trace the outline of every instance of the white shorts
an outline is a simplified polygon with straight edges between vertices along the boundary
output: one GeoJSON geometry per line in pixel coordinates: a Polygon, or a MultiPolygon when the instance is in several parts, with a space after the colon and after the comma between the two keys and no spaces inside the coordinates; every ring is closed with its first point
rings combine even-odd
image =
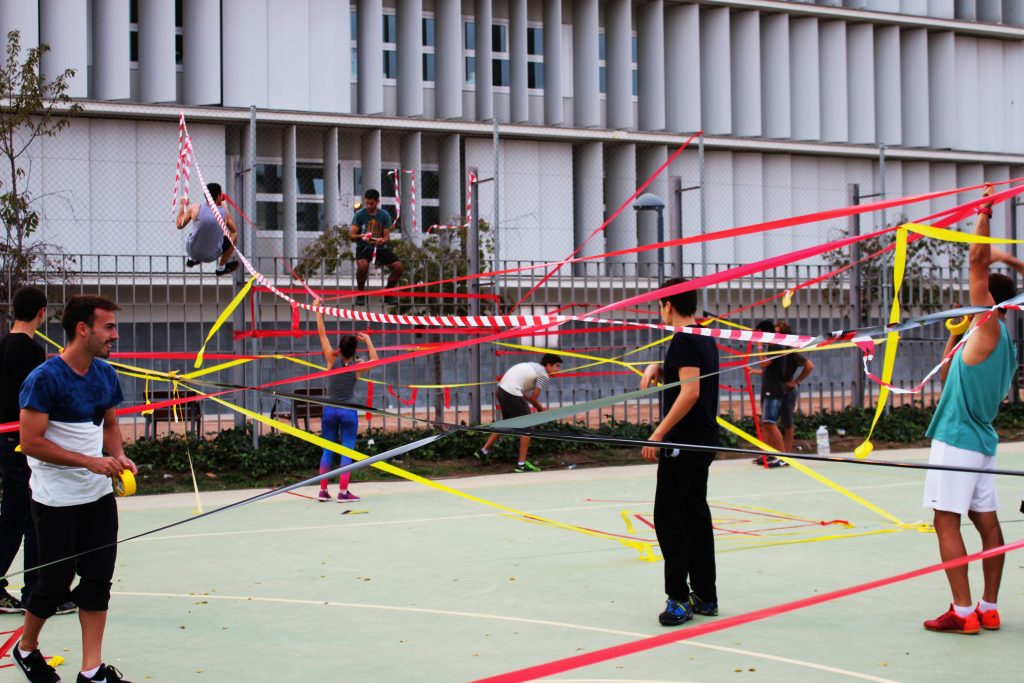
{"type": "MultiPolygon", "coordinates": [[[[937,470],[928,470],[926,477],[923,502],[924,507],[944,511],[965,514],[969,511],[984,512],[992,512],[998,510],[998,502],[994,474],[937,470]]],[[[995,456],[987,456],[982,453],[958,448],[937,440],[932,440],[929,464],[966,467],[987,470],[995,469],[995,456]]]]}

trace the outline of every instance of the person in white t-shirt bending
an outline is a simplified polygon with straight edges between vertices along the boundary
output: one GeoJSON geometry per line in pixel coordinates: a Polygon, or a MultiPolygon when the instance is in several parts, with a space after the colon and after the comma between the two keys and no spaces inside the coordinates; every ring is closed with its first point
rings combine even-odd
{"type": "MultiPolygon", "coordinates": [[[[531,411],[531,405],[538,411],[544,411],[545,407],[538,400],[540,393],[549,384],[549,375],[561,370],[562,358],[556,354],[546,353],[539,363],[526,362],[517,364],[508,369],[498,384],[496,396],[503,420],[528,415],[531,411]]],[[[539,471],[538,467],[526,459],[531,438],[527,436],[520,436],[519,455],[515,468],[515,472],[539,471]]],[[[482,462],[486,462],[489,456],[489,450],[500,437],[499,433],[493,433],[476,455],[482,462]]]]}

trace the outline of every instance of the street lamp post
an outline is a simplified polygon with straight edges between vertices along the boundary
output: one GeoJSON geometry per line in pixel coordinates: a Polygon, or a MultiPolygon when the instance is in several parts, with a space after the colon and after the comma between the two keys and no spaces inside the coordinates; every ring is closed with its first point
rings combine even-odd
{"type": "MultiPolygon", "coordinates": [[[[657,241],[659,244],[664,242],[664,221],[663,214],[666,204],[664,200],[652,193],[645,193],[637,198],[632,205],[633,209],[638,212],[643,211],[652,210],[656,212],[657,222],[657,241]]],[[[660,286],[664,279],[664,259],[663,248],[659,247],[657,251],[658,270],[658,282],[660,286]]]]}

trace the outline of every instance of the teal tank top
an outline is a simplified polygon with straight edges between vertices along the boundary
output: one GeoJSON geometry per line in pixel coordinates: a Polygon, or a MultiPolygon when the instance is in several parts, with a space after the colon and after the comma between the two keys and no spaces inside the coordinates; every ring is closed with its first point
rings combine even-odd
{"type": "Polygon", "coordinates": [[[1003,399],[1008,393],[1017,364],[1014,345],[1005,324],[1000,320],[1000,340],[990,355],[982,362],[976,365],[967,365],[962,358],[963,349],[958,350],[952,359],[946,382],[932,420],[927,431],[927,436],[955,447],[982,453],[987,456],[995,456],[999,437],[992,424],[1003,399]]]}

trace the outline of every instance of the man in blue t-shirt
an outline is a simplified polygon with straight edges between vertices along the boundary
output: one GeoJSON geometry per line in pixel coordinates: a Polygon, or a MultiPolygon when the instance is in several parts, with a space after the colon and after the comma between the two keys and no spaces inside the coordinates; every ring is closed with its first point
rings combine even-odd
{"type": "Polygon", "coordinates": [[[26,603],[24,629],[20,642],[11,650],[12,657],[30,681],[50,683],[61,679],[39,652],[39,637],[46,620],[69,598],[78,606],[82,637],[82,667],[77,683],[123,681],[119,671],[102,663],[102,643],[116,557],[118,518],[111,480],[127,470],[136,475],[136,465],[125,455],[115,407],[124,399],[115,371],[105,361],[118,338],[115,313],[120,308],[111,300],[95,295],[75,295],[67,302],[61,322],[68,341],[63,352],[34,369],[21,386],[20,442],[31,469],[32,512],[38,534],[39,577],[26,603]],[[79,576],[78,586],[70,590],[75,574],[79,576]]]}
{"type": "MultiPolygon", "coordinates": [[[[375,189],[370,189],[365,192],[363,206],[353,217],[350,229],[350,237],[356,244],[357,273],[356,274],[358,290],[364,291],[368,273],[371,263],[378,263],[389,269],[387,288],[391,288],[397,285],[403,272],[403,265],[389,247],[390,231],[393,226],[393,219],[386,210],[380,207],[380,193],[375,189]]],[[[357,296],[356,305],[365,305],[365,296],[357,296]]],[[[384,303],[392,303],[393,297],[385,296],[384,303]]]]}
{"type": "MultiPolygon", "coordinates": [[[[719,354],[712,338],[678,331],[672,338],[663,363],[649,364],[643,375],[640,389],[645,389],[659,381],[672,385],[662,392],[662,419],[648,440],[699,445],[700,449],[684,450],[646,446],[641,453],[645,460],[658,462],[654,513],[656,534],[665,563],[664,578],[667,606],[658,619],[663,626],[681,625],[695,615],[716,616],[718,611],[712,518],[707,501],[707,486],[710,464],[715,459],[718,442],[719,382],[719,354]]],[[[663,297],[659,302],[662,322],[677,328],[696,326],[697,291],[690,290],[663,297]]],[[[687,280],[676,278],[664,282],[664,288],[682,284],[687,280]]]]}

